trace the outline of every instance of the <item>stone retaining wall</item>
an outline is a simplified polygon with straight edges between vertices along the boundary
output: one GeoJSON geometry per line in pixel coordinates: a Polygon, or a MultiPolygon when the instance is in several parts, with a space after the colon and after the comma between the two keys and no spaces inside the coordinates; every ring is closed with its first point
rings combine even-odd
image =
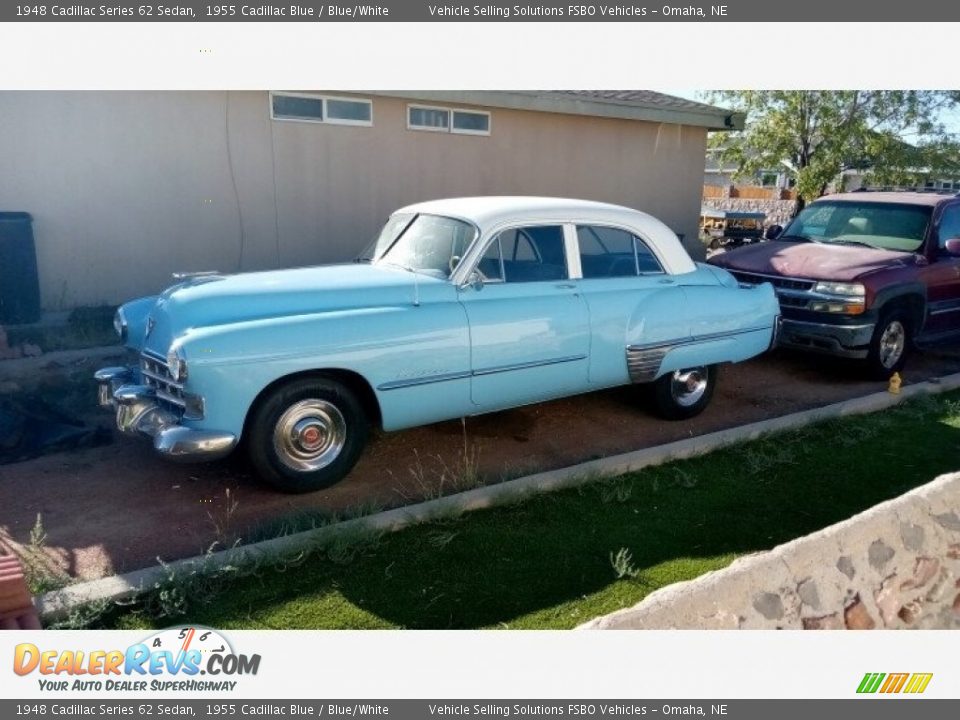
{"type": "Polygon", "coordinates": [[[803,629],[960,628],[960,473],[954,473],[814,534],[796,540],[766,552],[741,558],[725,569],[655,591],[638,605],[594,620],[580,627],[598,629],[730,628],[803,629]]]}
{"type": "Polygon", "coordinates": [[[766,226],[777,224],[784,225],[792,218],[796,208],[796,200],[788,200],[752,199],[736,198],[703,198],[702,206],[720,210],[734,211],[761,212],[766,214],[766,226]]]}

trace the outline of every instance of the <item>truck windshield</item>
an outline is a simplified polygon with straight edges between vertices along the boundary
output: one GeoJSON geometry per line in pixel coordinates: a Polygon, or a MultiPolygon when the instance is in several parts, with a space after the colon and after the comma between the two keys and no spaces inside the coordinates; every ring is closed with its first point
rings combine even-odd
{"type": "Polygon", "coordinates": [[[412,271],[423,272],[439,277],[448,278],[457,265],[476,236],[476,227],[459,219],[427,214],[412,215],[399,215],[391,217],[377,242],[373,262],[377,264],[395,265],[412,271]],[[406,223],[400,219],[406,217],[406,223]]]}
{"type": "Polygon", "coordinates": [[[787,227],[781,237],[785,240],[798,239],[831,244],[863,245],[880,249],[915,253],[923,243],[931,217],[931,207],[890,203],[864,202],[841,202],[819,201],[805,208],[787,227]]]}

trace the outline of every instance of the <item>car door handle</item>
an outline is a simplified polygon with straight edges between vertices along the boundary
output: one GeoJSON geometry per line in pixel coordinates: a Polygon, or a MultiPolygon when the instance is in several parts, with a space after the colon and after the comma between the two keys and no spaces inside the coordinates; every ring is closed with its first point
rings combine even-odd
{"type": "Polygon", "coordinates": [[[575,289],[576,285],[572,283],[562,283],[555,286],[558,289],[575,289]]]}

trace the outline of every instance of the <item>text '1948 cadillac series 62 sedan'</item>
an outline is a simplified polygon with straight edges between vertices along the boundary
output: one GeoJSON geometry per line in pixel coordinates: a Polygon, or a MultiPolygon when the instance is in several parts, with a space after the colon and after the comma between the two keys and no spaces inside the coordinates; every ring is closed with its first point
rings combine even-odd
{"type": "Polygon", "coordinates": [[[124,344],[139,354],[139,365],[99,370],[100,404],[115,408],[119,430],[151,438],[156,452],[178,461],[210,460],[225,456],[242,442],[259,476],[284,491],[304,492],[326,487],[343,478],[358,461],[372,424],[389,431],[489,412],[630,383],[650,383],[659,413],[676,420],[700,413],[713,393],[719,363],[742,361],[766,351],[776,340],[780,310],[772,285],[742,288],[728,271],[692,262],[673,231],[650,215],[623,207],[587,201],[518,197],[476,197],[425,202],[395,211],[377,239],[369,262],[231,275],[212,274],[185,279],[158,295],[131,301],[118,310],[115,324],[124,344]]]}

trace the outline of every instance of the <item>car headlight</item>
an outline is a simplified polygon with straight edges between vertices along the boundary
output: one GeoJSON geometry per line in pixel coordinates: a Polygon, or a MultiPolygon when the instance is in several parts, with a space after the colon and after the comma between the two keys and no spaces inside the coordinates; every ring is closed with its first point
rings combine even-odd
{"type": "Polygon", "coordinates": [[[187,379],[187,369],[186,356],[181,346],[173,344],[167,354],[167,366],[174,380],[181,383],[187,379]]]}
{"type": "Polygon", "coordinates": [[[863,284],[859,283],[835,282],[817,282],[814,288],[814,292],[825,294],[849,297],[865,297],[865,288],[863,284]]]}
{"type": "Polygon", "coordinates": [[[114,316],[113,323],[114,329],[121,341],[126,341],[128,332],[128,325],[122,308],[118,308],[114,316]]]}

